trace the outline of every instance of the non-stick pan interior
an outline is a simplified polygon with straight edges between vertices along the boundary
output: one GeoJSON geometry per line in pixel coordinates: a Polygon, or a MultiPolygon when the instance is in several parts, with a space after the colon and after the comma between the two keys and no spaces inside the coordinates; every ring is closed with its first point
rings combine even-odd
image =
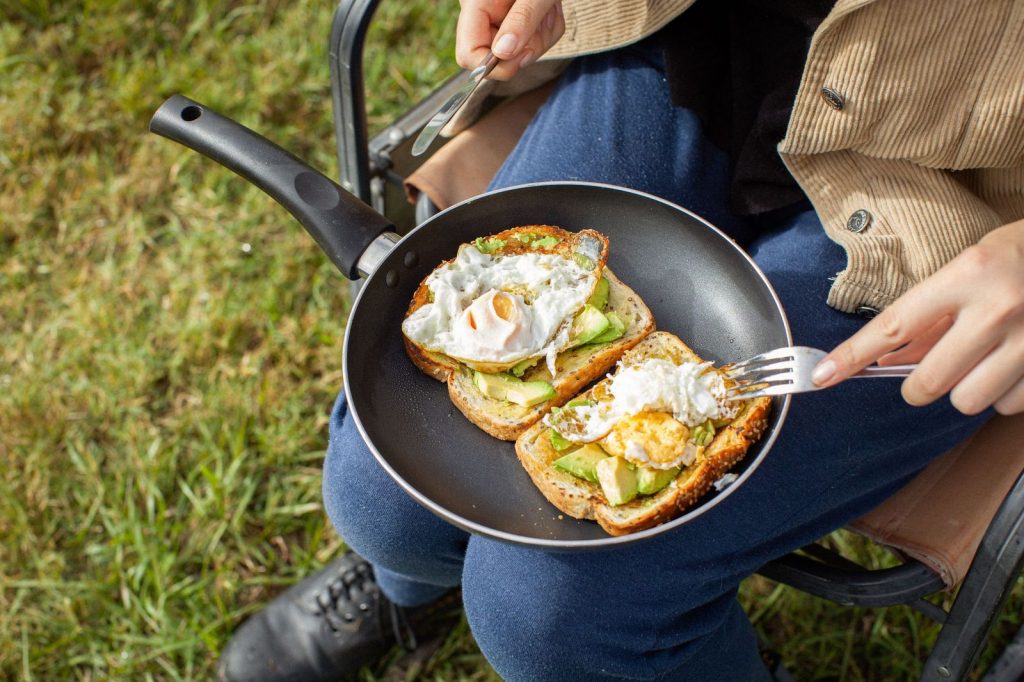
{"type": "MultiPolygon", "coordinates": [[[[446,386],[422,374],[405,355],[399,327],[414,291],[423,278],[442,261],[453,257],[459,244],[518,225],[551,224],[571,230],[594,228],[610,239],[609,268],[640,295],[653,312],[658,329],[675,333],[705,358],[719,363],[742,359],[762,351],[790,344],[788,325],[774,292],[756,267],[731,240],[694,215],[648,195],[614,187],[584,183],[548,183],[501,190],[452,207],[413,231],[393,250],[365,284],[349,322],[346,342],[345,379],[350,408],[377,459],[414,498],[447,520],[468,530],[508,541],[561,549],[595,548],[635,541],[688,521],[730,492],[711,492],[692,510],[675,521],[641,533],[613,539],[592,522],[572,520],[548,504],[517,461],[513,444],[494,439],[467,421],[448,399],[446,386]]],[[[788,406],[788,399],[776,399],[769,429],[737,468],[739,486],[768,450],[788,406]]]]}

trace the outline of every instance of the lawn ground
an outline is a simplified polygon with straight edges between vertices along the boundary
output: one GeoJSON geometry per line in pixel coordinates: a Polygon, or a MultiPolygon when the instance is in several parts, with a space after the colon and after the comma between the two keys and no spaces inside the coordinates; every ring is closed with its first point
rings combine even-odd
{"type": "MultiPolygon", "coordinates": [[[[343,545],[322,514],[319,487],[328,411],[341,383],[340,356],[348,302],[347,285],[282,209],[254,188],[197,155],[146,132],[148,117],[168,94],[183,92],[262,132],[329,173],[335,173],[326,45],[334,5],[326,1],[6,0],[0,3],[0,480],[0,680],[209,679],[217,656],[237,624],[283,588],[335,556],[343,545]]],[[[755,577],[744,584],[741,597],[759,630],[800,679],[912,680],[937,630],[909,608],[866,610],[837,607],[755,577]]],[[[368,50],[370,121],[376,129],[454,70],[452,46],[457,2],[384,2],[368,50]]],[[[496,680],[462,622],[432,657],[414,670],[385,662],[363,672],[363,679],[496,680]]],[[[1021,624],[1023,582],[1016,589],[984,657],[987,662],[1021,624]]],[[[830,541],[879,564],[888,558],[847,533],[836,533],[830,541]]]]}

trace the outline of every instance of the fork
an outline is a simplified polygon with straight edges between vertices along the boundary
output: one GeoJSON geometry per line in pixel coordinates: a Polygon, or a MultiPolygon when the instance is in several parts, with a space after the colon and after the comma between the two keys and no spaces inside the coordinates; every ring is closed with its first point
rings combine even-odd
{"type": "MultiPolygon", "coordinates": [[[[827,353],[811,347],[796,346],[781,348],[765,352],[738,363],[722,367],[728,377],[736,383],[728,391],[730,398],[744,400],[758,397],[807,392],[824,388],[813,383],[811,377],[813,369],[827,353]]],[[[917,364],[885,366],[872,365],[851,376],[851,378],[880,377],[904,377],[909,375],[917,364]]]]}

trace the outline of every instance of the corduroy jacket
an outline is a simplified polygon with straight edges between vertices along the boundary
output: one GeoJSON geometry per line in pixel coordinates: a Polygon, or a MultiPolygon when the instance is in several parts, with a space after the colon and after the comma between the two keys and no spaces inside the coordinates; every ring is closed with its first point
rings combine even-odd
{"type": "MultiPolygon", "coordinates": [[[[778,145],[779,154],[812,203],[830,237],[847,251],[848,267],[835,275],[827,303],[843,311],[868,313],[880,310],[992,229],[1024,217],[1024,0],[839,0],[813,35],[785,138],[778,145]]],[[[616,48],[652,34],[690,6],[694,0],[562,0],[567,32],[544,58],[564,58],[616,48]]]]}

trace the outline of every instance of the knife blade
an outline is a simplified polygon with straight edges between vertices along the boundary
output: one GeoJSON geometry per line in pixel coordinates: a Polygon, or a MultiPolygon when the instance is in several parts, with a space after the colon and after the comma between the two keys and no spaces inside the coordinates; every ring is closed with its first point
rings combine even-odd
{"type": "Polygon", "coordinates": [[[500,61],[493,53],[489,52],[483,61],[471,73],[466,83],[446,101],[421,131],[414,144],[411,152],[413,156],[418,156],[425,152],[441,130],[476,90],[500,61]]]}

